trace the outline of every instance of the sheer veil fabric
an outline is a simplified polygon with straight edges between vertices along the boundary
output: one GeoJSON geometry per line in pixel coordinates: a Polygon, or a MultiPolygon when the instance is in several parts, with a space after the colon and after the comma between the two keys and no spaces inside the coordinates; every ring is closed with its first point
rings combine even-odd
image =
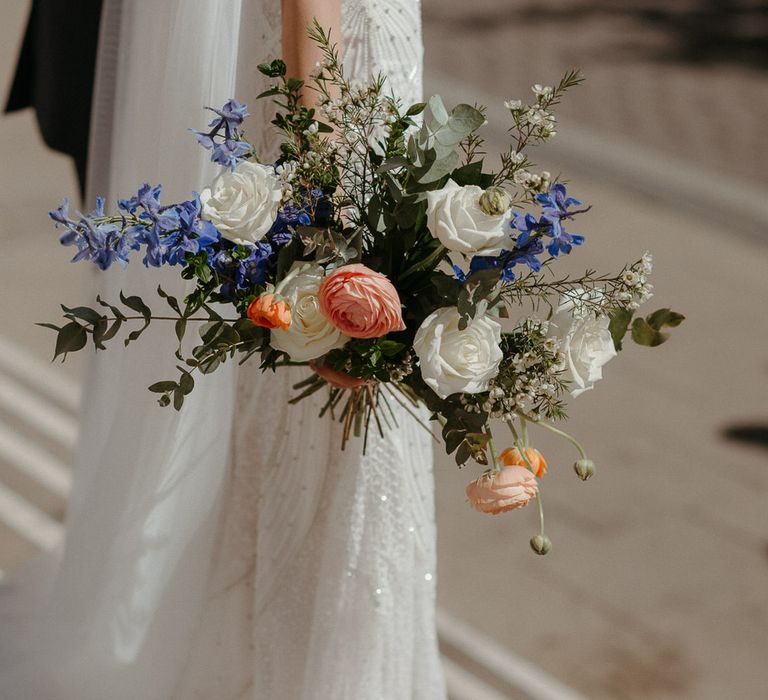
{"type": "MultiPolygon", "coordinates": [[[[339,426],[317,418],[319,398],[288,407],[291,387],[306,371],[262,375],[256,365],[226,366],[201,381],[180,414],[154,406],[145,386],[174,373],[167,332],[156,329],[133,346],[96,356],[90,364],[85,388],[81,447],[64,548],[47,579],[40,562],[0,587],[0,697],[18,700],[375,700],[440,699],[446,696],[435,636],[435,542],[431,444],[429,434],[401,408],[397,426],[383,438],[372,434],[365,457],[358,441],[341,452],[339,426]]],[[[253,99],[263,88],[256,65],[280,52],[279,0],[168,0],[164,2],[106,0],[97,87],[91,189],[112,199],[129,194],[146,177],[162,183],[167,201],[201,188],[214,174],[214,168],[184,129],[205,119],[199,108],[236,96],[252,106],[247,135],[267,155],[275,153],[265,105],[253,99]]],[[[418,0],[346,0],[343,7],[344,59],[353,78],[381,70],[391,76],[391,88],[408,103],[421,97],[421,36],[418,0]]],[[[185,290],[178,280],[132,263],[126,271],[99,277],[101,295],[114,299],[121,288],[152,298],[157,282],[181,296],[185,290]]]]}

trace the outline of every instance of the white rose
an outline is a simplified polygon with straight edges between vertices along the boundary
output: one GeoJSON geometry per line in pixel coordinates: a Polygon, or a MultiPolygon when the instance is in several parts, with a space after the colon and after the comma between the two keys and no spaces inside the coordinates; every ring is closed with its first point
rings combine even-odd
{"type": "Polygon", "coordinates": [[[449,250],[467,254],[498,255],[509,240],[510,224],[513,213],[509,210],[500,215],[487,215],[480,206],[480,199],[484,192],[479,186],[470,185],[461,187],[450,179],[441,190],[427,192],[427,225],[430,232],[437,239],[449,250]]]}
{"type": "Polygon", "coordinates": [[[289,302],[291,309],[291,326],[286,330],[275,329],[271,331],[271,345],[276,349],[287,353],[293,361],[302,362],[318,358],[333,349],[341,347],[350,339],[334,327],[321,312],[317,295],[320,283],[323,277],[323,269],[318,265],[307,266],[303,263],[295,263],[285,283],[280,285],[279,292],[289,302]],[[301,272],[295,273],[301,266],[306,267],[301,272]]]}
{"type": "Polygon", "coordinates": [[[201,216],[213,223],[223,237],[238,244],[248,245],[259,241],[267,234],[277,217],[277,213],[282,194],[282,185],[273,168],[249,161],[242,161],[235,171],[224,170],[200,194],[202,209],[201,216]]]}
{"type": "Polygon", "coordinates": [[[486,314],[478,315],[470,321],[465,331],[459,330],[460,315],[456,307],[445,307],[435,311],[425,319],[416,334],[413,345],[420,362],[422,376],[427,384],[442,398],[457,392],[478,393],[487,390],[490,380],[496,376],[503,356],[500,346],[501,338],[501,326],[494,318],[486,314]]]}
{"type": "Polygon", "coordinates": [[[592,304],[584,303],[586,299],[599,303],[602,296],[601,292],[578,289],[562,297],[558,307],[550,322],[549,334],[559,340],[560,350],[564,356],[564,379],[572,382],[571,395],[575,397],[593,388],[594,383],[602,378],[602,367],[617,354],[608,328],[610,321],[606,315],[595,316],[592,304]]]}

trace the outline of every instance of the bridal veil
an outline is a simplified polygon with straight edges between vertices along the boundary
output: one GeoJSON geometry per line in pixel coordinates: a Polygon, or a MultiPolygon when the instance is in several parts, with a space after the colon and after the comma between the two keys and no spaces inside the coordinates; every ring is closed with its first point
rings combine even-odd
{"type": "MultiPolygon", "coordinates": [[[[431,442],[427,432],[402,409],[397,427],[383,437],[373,434],[364,457],[358,441],[341,451],[339,427],[317,417],[319,399],[288,406],[292,384],[306,375],[299,369],[262,376],[256,365],[226,365],[202,380],[180,413],[158,407],[145,387],[174,373],[167,328],[153,328],[132,347],[97,356],[88,364],[82,411],[82,442],[68,515],[66,544],[37,600],[22,575],[1,586],[0,696],[19,700],[396,700],[445,698],[434,627],[435,557],[431,442]]],[[[253,99],[263,88],[256,65],[280,53],[280,0],[106,0],[94,108],[90,190],[111,200],[131,194],[141,182],[162,183],[165,202],[187,197],[213,177],[216,170],[186,130],[204,123],[203,105],[217,106],[232,96],[250,104],[247,137],[272,156],[268,104],[253,99]]],[[[421,98],[421,38],[418,0],[346,0],[343,10],[345,61],[354,78],[382,70],[405,103],[421,98]]],[[[122,288],[152,301],[157,284],[180,297],[185,293],[179,280],[133,262],[125,271],[99,275],[99,292],[111,301],[122,288]]],[[[26,575],[41,585],[45,574],[34,566],[26,575]]]]}

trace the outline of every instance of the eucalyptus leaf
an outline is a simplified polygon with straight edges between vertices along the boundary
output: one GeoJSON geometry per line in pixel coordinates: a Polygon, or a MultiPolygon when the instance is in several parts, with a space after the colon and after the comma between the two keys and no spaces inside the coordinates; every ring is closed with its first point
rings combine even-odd
{"type": "Polygon", "coordinates": [[[646,317],[646,320],[651,327],[657,330],[661,330],[664,326],[673,327],[677,327],[685,320],[685,316],[676,312],[675,312],[668,308],[661,308],[646,317]]]}
{"type": "Polygon", "coordinates": [[[619,352],[622,348],[622,343],[623,339],[626,334],[633,316],[633,311],[626,309],[620,309],[613,312],[610,316],[609,329],[613,342],[615,350],[619,352]]]}
{"type": "Polygon", "coordinates": [[[655,347],[662,344],[668,339],[669,335],[654,328],[648,323],[646,319],[640,318],[636,318],[632,324],[632,338],[634,342],[640,345],[650,347],[655,347]]]}

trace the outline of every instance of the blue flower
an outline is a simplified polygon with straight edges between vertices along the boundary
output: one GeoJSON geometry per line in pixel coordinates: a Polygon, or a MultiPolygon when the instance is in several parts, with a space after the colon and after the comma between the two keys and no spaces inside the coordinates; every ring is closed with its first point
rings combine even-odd
{"type": "Polygon", "coordinates": [[[208,125],[212,127],[221,123],[231,130],[241,125],[246,117],[250,116],[247,110],[247,105],[239,102],[231,97],[220,109],[208,108],[211,111],[219,115],[220,119],[215,119],[208,125]]]}
{"type": "Polygon", "coordinates": [[[584,240],[583,236],[565,231],[562,220],[573,219],[574,215],[587,210],[575,211],[570,211],[570,207],[582,205],[581,201],[572,197],[568,197],[565,185],[556,182],[547,194],[538,194],[536,198],[542,208],[541,224],[548,224],[549,228],[544,230],[545,234],[553,239],[546,247],[551,256],[556,257],[561,253],[566,254],[570,253],[573,246],[581,245],[584,240]]]}
{"type": "Polygon", "coordinates": [[[221,109],[206,108],[218,115],[209,124],[209,131],[192,130],[199,144],[205,148],[212,151],[211,160],[234,170],[243,157],[254,149],[252,145],[242,139],[242,134],[239,128],[245,118],[249,115],[246,105],[230,98],[221,109]]]}
{"type": "MultiPolygon", "coordinates": [[[[260,242],[248,247],[248,254],[245,258],[235,255],[235,247],[223,247],[211,254],[209,265],[219,274],[223,281],[220,292],[223,297],[231,299],[237,289],[250,289],[265,282],[267,273],[273,262],[273,249],[268,243],[260,242]]],[[[223,245],[229,245],[228,242],[221,241],[223,245]]]]}
{"type": "Polygon", "coordinates": [[[64,225],[68,230],[60,236],[61,244],[67,246],[74,245],[79,249],[71,261],[91,260],[102,270],[107,270],[115,260],[123,267],[127,264],[130,251],[138,247],[134,235],[124,237],[119,226],[109,220],[104,213],[104,198],[98,197],[94,211],[86,215],[77,212],[78,220],[69,219],[69,202],[65,199],[60,207],[48,213],[57,225],[64,225]]]}
{"type": "Polygon", "coordinates": [[[221,143],[214,145],[211,157],[212,162],[218,163],[234,171],[239,163],[243,160],[243,156],[250,152],[252,148],[248,142],[226,139],[221,143]]]}

